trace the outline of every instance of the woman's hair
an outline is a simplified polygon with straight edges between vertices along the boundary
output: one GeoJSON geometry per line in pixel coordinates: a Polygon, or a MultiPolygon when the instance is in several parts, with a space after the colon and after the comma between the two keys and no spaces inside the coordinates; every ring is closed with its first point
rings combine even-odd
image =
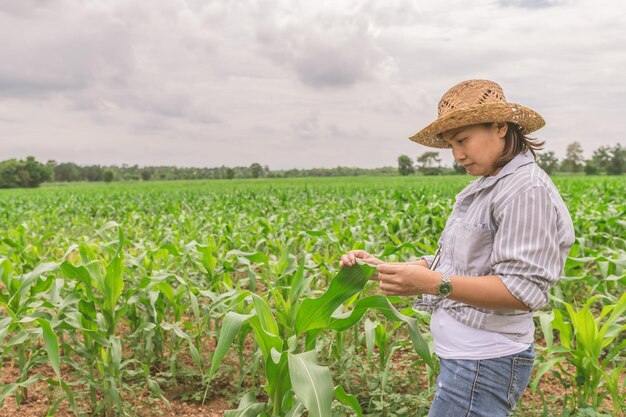
{"type": "MultiPolygon", "coordinates": [[[[496,162],[494,167],[499,168],[503,167],[517,155],[523,152],[530,151],[535,159],[536,157],[535,151],[543,149],[544,141],[540,141],[537,139],[528,137],[523,134],[520,128],[517,124],[510,122],[506,122],[508,126],[507,132],[505,136],[505,142],[504,149],[501,156],[496,162]]],[[[490,122],[481,124],[485,127],[490,127],[494,124],[490,122]]]]}

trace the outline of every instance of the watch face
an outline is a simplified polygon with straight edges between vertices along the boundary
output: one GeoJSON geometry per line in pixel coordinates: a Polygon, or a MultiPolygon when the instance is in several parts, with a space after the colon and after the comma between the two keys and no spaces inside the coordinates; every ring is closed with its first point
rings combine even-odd
{"type": "Polygon", "coordinates": [[[443,297],[447,297],[452,291],[452,286],[450,283],[444,282],[439,285],[438,290],[439,295],[443,297]]]}

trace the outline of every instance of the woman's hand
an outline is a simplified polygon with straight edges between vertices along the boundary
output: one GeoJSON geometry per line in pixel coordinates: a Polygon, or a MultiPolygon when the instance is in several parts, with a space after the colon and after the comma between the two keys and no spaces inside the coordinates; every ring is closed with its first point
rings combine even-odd
{"type": "Polygon", "coordinates": [[[360,259],[368,263],[375,265],[382,264],[382,261],[363,250],[352,250],[342,256],[340,262],[339,267],[348,266],[352,266],[356,264],[356,259],[360,259]]]}
{"type": "Polygon", "coordinates": [[[401,263],[397,264],[381,263],[377,265],[378,274],[373,279],[380,281],[380,287],[387,295],[394,296],[406,296],[422,294],[437,294],[437,288],[441,281],[441,274],[430,270],[422,265],[401,263]]]}

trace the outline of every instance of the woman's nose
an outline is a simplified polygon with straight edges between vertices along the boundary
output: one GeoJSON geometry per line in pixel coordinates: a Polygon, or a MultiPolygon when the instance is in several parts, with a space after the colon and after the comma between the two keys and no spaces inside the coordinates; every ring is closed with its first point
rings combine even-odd
{"type": "Polygon", "coordinates": [[[466,156],[465,155],[463,151],[457,147],[453,146],[452,149],[453,156],[455,160],[460,161],[464,160],[466,156]]]}

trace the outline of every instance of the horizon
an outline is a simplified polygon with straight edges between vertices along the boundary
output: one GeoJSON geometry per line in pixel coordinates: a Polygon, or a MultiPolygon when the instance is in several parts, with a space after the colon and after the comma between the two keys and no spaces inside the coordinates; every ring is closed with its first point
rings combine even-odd
{"type": "MultiPolygon", "coordinates": [[[[53,162],[57,165],[65,163],[70,163],[82,167],[98,166],[104,168],[114,167],[119,168],[127,168],[136,166],[140,169],[170,167],[186,169],[208,169],[231,168],[249,168],[252,164],[257,163],[264,168],[268,167],[270,171],[308,170],[319,169],[326,169],[345,168],[374,170],[379,169],[392,168],[397,169],[399,164],[396,157],[396,165],[385,165],[368,167],[347,165],[323,166],[302,167],[274,168],[268,165],[255,161],[248,165],[230,165],[202,166],[168,165],[143,165],[135,163],[131,164],[126,163],[109,165],[93,163],[82,164],[71,161],[65,161],[49,160],[45,161],[34,158],[43,165],[53,162]]],[[[11,157],[0,160],[0,162],[13,159],[20,160],[24,160],[32,155],[28,155],[24,157],[11,157]]],[[[453,164],[441,163],[438,167],[446,169],[453,169],[453,164]]],[[[537,155],[554,151],[544,150],[535,151],[537,155]]],[[[555,153],[556,158],[560,163],[565,157],[565,155],[560,156],[555,153]]],[[[420,153],[412,157],[408,155],[414,161],[414,166],[418,165],[416,160],[420,153]]],[[[604,146],[615,146],[622,145],[619,141],[611,145],[601,145],[604,146]]],[[[441,155],[442,151],[424,151],[427,152],[435,152],[441,155]]],[[[585,159],[587,159],[592,155],[586,156],[587,152],[584,152],[585,159]]],[[[441,161],[444,162],[444,157],[441,161]]],[[[397,155],[399,157],[404,155],[397,155]]]]}

